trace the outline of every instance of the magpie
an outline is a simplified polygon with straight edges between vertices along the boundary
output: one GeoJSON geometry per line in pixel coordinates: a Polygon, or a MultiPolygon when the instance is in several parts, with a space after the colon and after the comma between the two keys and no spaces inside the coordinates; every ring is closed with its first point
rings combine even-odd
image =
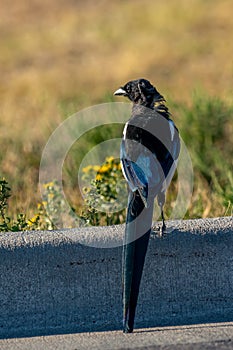
{"type": "Polygon", "coordinates": [[[115,91],[114,95],[125,96],[133,103],[131,117],[125,125],[121,144],[120,155],[122,171],[128,185],[128,202],[125,232],[123,246],[122,269],[123,319],[123,333],[133,333],[135,315],[141,278],[151,230],[153,213],[154,201],[156,197],[161,211],[162,225],[159,236],[165,233],[166,228],[163,210],[165,199],[165,194],[173,176],[176,168],[180,149],[180,142],[178,130],[171,118],[169,111],[165,103],[165,99],[149,81],[145,79],[138,79],[130,81],[115,91]]]}

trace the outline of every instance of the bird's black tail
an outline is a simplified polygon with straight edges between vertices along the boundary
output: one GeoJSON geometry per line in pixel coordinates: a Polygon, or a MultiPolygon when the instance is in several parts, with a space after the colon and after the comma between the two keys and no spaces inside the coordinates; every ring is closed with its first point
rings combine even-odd
{"type": "Polygon", "coordinates": [[[122,280],[123,284],[123,322],[124,332],[128,333],[133,331],[134,321],[135,314],[141,278],[150,235],[153,212],[153,201],[148,208],[145,208],[141,198],[137,192],[134,193],[130,192],[129,197],[126,225],[124,242],[123,253],[123,276],[122,280]]]}

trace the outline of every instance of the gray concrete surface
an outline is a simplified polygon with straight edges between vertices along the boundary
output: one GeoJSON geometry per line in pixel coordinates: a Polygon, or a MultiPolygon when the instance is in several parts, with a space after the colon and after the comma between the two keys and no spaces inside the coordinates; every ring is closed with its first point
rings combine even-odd
{"type": "MultiPolygon", "coordinates": [[[[118,227],[77,229],[48,232],[1,233],[0,237],[0,338],[28,337],[44,335],[117,330],[121,329],[121,244],[124,227],[118,227]]],[[[233,322],[233,217],[225,218],[168,222],[168,226],[176,229],[160,240],[155,234],[151,236],[141,288],[136,318],[136,327],[157,327],[212,322],[233,322]]]]}
{"type": "Polygon", "coordinates": [[[233,348],[233,323],[222,323],[220,324],[204,324],[188,326],[161,327],[145,329],[138,329],[132,334],[124,334],[120,331],[81,333],[76,334],[60,335],[26,338],[17,338],[0,340],[0,346],[1,350],[87,350],[114,350],[133,349],[156,350],[160,349],[167,350],[178,350],[182,349],[191,350],[224,350],[233,348]]]}

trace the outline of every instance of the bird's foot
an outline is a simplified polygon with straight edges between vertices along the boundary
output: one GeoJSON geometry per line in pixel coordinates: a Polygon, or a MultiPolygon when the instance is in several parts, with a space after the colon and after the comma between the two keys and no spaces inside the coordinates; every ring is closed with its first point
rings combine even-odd
{"type": "Polygon", "coordinates": [[[133,323],[131,322],[128,321],[130,320],[125,320],[123,324],[123,333],[132,333],[133,331],[133,323]]]}
{"type": "Polygon", "coordinates": [[[133,328],[131,328],[127,326],[127,328],[126,326],[123,330],[123,333],[126,333],[124,334],[128,333],[132,333],[133,332],[133,328]]]}
{"type": "Polygon", "coordinates": [[[166,225],[164,224],[160,227],[155,227],[157,226],[152,227],[152,231],[160,238],[162,238],[166,233],[166,225]]]}

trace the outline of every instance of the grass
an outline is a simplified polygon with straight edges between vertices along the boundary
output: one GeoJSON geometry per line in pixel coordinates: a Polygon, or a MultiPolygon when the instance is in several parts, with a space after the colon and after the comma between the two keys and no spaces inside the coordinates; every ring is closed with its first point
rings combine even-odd
{"type": "Polygon", "coordinates": [[[194,169],[194,194],[192,204],[188,213],[189,217],[200,217],[232,215],[233,195],[233,178],[232,174],[233,162],[232,158],[233,150],[232,134],[233,130],[233,106],[228,105],[218,98],[211,98],[202,94],[194,97],[193,103],[190,107],[184,106],[177,106],[180,112],[181,134],[190,153],[194,169]]]}
{"type": "MultiPolygon", "coordinates": [[[[40,2],[36,0],[15,2],[11,8],[6,0],[1,0],[0,44],[1,48],[0,64],[1,70],[0,97],[0,138],[1,142],[0,165],[0,174],[8,180],[12,189],[9,210],[12,215],[22,212],[32,216],[41,198],[38,189],[38,170],[42,151],[50,134],[65,118],[84,107],[109,101],[112,91],[128,80],[141,76],[152,80],[168,101],[182,135],[191,153],[195,171],[195,191],[187,217],[198,217],[228,215],[232,214],[232,98],[233,75],[232,71],[233,41],[232,0],[196,0],[175,2],[171,0],[164,2],[144,1],[110,2],[103,0],[96,3],[90,2],[58,1],[40,2]],[[194,90],[206,92],[193,98],[194,90]]],[[[79,199],[74,196],[75,181],[71,178],[71,188],[66,190],[75,205],[79,206],[79,199]]],[[[72,178],[72,166],[79,161],[75,158],[67,161],[67,168],[72,178]]]]}

